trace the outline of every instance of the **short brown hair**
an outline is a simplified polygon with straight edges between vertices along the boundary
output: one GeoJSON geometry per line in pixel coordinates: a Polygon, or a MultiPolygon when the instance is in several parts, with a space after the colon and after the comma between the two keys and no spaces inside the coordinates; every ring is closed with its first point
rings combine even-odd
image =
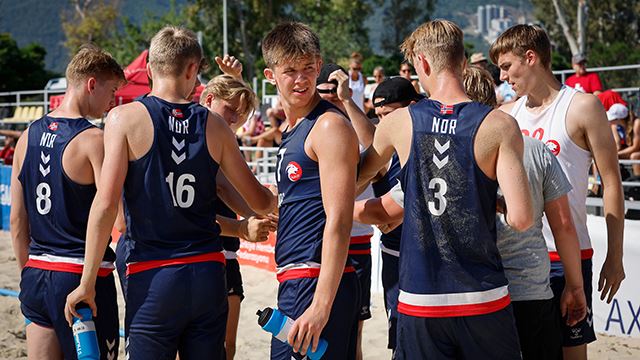
{"type": "Polygon", "coordinates": [[[463,73],[463,82],[465,91],[471,100],[488,105],[492,107],[496,107],[497,101],[495,90],[495,85],[491,74],[486,70],[474,65],[466,67],[463,73]]]}
{"type": "Polygon", "coordinates": [[[285,62],[307,56],[320,57],[320,42],[318,37],[308,25],[298,22],[287,22],[278,25],[267,34],[262,42],[262,53],[267,67],[272,68],[285,62]]]}
{"type": "Polygon", "coordinates": [[[126,80],[122,68],[109,53],[94,45],[85,43],[73,57],[66,68],[66,77],[69,84],[75,84],[83,81],[90,77],[95,77],[101,80],[115,79],[125,83],[126,80]]]}
{"type": "Polygon", "coordinates": [[[544,67],[550,68],[551,62],[551,47],[549,38],[546,32],[540,26],[520,24],[512,27],[508,29],[500,35],[492,45],[490,49],[490,57],[493,62],[497,64],[499,56],[511,52],[515,55],[521,57],[525,56],[526,51],[531,50],[535,52],[539,57],[541,62],[544,67]]]}
{"type": "Polygon", "coordinates": [[[450,21],[441,19],[436,19],[422,24],[408,37],[401,44],[400,49],[407,60],[412,61],[414,56],[421,54],[429,59],[433,68],[436,73],[445,69],[453,70],[457,72],[462,70],[462,65],[465,58],[463,35],[462,30],[454,23],[450,21]]]}
{"type": "Polygon", "coordinates": [[[151,41],[149,51],[148,60],[152,69],[164,75],[178,75],[183,71],[190,61],[196,60],[202,62],[203,58],[202,48],[198,42],[195,33],[190,30],[184,28],[171,26],[166,26],[155,34],[151,41]]]}
{"type": "Polygon", "coordinates": [[[227,101],[239,100],[240,107],[238,110],[241,116],[244,118],[248,117],[251,112],[255,110],[258,104],[258,100],[257,96],[249,86],[243,81],[235,78],[229,75],[219,75],[210,80],[201,94],[200,101],[202,105],[209,94],[213,94],[216,99],[221,99],[227,101]]]}

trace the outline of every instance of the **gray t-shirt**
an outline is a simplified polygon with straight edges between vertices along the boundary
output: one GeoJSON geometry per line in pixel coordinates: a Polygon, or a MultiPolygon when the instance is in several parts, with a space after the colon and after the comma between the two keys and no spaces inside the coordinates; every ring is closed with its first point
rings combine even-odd
{"type": "Polygon", "coordinates": [[[518,232],[507,226],[502,215],[497,217],[497,245],[502,258],[505,274],[509,282],[509,292],[513,301],[538,300],[551,299],[553,295],[549,283],[550,262],[547,248],[542,232],[542,220],[545,203],[556,199],[568,193],[572,188],[555,156],[549,151],[545,144],[528,136],[524,136],[524,152],[523,163],[529,182],[533,203],[534,225],[528,230],[524,232],[518,232]]]}

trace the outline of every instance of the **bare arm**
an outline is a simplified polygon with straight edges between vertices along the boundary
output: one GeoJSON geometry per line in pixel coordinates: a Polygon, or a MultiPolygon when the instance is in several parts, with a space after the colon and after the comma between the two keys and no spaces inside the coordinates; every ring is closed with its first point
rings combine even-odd
{"type": "Polygon", "coordinates": [[[375,127],[368,118],[354,102],[351,95],[351,91],[349,87],[349,76],[341,70],[336,70],[329,75],[328,79],[329,81],[334,80],[338,81],[337,94],[339,98],[345,107],[349,120],[350,120],[358,138],[360,144],[366,148],[372,145],[375,127]]]}
{"type": "MultiPolygon", "coordinates": [[[[388,115],[385,121],[380,122],[374,134],[372,145],[365,151],[358,178],[357,185],[359,187],[366,185],[372,179],[389,163],[394,152],[394,138],[400,138],[404,146],[406,146],[405,156],[407,156],[411,140],[411,130],[403,127],[405,122],[410,122],[407,108],[401,108],[388,115]]],[[[396,149],[402,161],[403,159],[401,149],[396,149]]]]}
{"type": "Polygon", "coordinates": [[[632,153],[640,151],[640,119],[635,119],[633,123],[633,142],[629,146],[622,150],[618,151],[618,157],[624,159],[628,159],[632,153]]]}
{"type": "Polygon", "coordinates": [[[520,130],[515,120],[509,115],[500,111],[493,111],[489,116],[494,117],[497,121],[493,125],[499,127],[501,138],[497,157],[496,170],[496,177],[504,196],[506,207],[508,210],[506,217],[508,224],[513,228],[519,231],[523,231],[529,228],[533,223],[533,210],[531,207],[531,197],[527,179],[523,164],[523,150],[524,146],[520,130]]]}
{"type": "Polygon", "coordinates": [[[251,216],[255,214],[253,210],[249,206],[246,202],[224,175],[222,172],[218,172],[216,178],[217,190],[217,194],[227,206],[237,214],[241,216],[246,218],[251,216]]]}
{"type": "Polygon", "coordinates": [[[96,180],[97,191],[90,210],[88,222],[83,273],[78,287],[67,296],[67,302],[65,306],[65,317],[71,326],[73,316],[79,317],[74,307],[80,302],[84,302],[92,308],[94,316],[97,316],[97,308],[95,302],[95,284],[101,261],[108,245],[109,239],[117,214],[124,182],[128,168],[127,122],[126,113],[122,108],[115,108],[108,115],[104,132],[104,158],[102,170],[96,180]]]}
{"type": "Polygon", "coordinates": [[[312,341],[315,350],[321,332],[327,322],[334,299],[345,268],[350,237],[355,191],[356,170],[358,159],[358,144],[355,132],[346,119],[334,113],[326,113],[318,120],[307,141],[311,141],[311,149],[318,159],[323,206],[326,214],[326,222],[323,233],[322,248],[322,263],[318,280],[311,305],[293,325],[288,337],[295,350],[304,354],[312,341]]]}
{"type": "Polygon", "coordinates": [[[366,224],[385,224],[394,223],[403,219],[404,209],[393,200],[390,193],[388,193],[379,198],[376,198],[358,201],[355,203],[354,210],[354,220],[366,224]]]}
{"type": "Polygon", "coordinates": [[[11,176],[11,190],[10,225],[11,235],[14,252],[19,269],[24,267],[28,259],[30,239],[29,230],[29,223],[27,211],[25,205],[22,185],[18,178],[22,168],[26,151],[28,139],[28,130],[26,130],[25,135],[18,140],[15,150],[11,176]]]}
{"type": "Polygon", "coordinates": [[[581,265],[580,248],[577,233],[573,222],[567,194],[545,203],[544,210],[552,232],[557,250],[563,265],[566,282],[566,284],[561,301],[561,312],[563,316],[567,316],[567,323],[571,326],[583,319],[586,314],[586,301],[583,288],[583,281],[581,265]]]}
{"type": "Polygon", "coordinates": [[[210,113],[207,128],[207,141],[211,155],[219,164],[225,176],[252,209],[259,214],[265,215],[273,211],[276,205],[276,199],[270,191],[259,183],[248,167],[238,148],[234,135],[222,118],[216,115],[210,113]]]}
{"type": "Polygon", "coordinates": [[[598,291],[601,291],[601,301],[609,293],[608,302],[610,302],[617,291],[622,281],[625,277],[622,260],[623,254],[624,206],[624,200],[616,149],[603,107],[596,97],[587,95],[574,98],[575,105],[581,109],[580,114],[584,114],[581,118],[587,144],[592,153],[602,181],[605,218],[607,225],[607,232],[608,246],[606,259],[600,274],[598,291]]]}

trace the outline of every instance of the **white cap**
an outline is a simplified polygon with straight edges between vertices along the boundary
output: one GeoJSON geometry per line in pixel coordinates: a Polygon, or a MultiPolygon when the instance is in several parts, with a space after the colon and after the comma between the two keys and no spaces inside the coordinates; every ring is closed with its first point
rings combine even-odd
{"type": "Polygon", "coordinates": [[[616,103],[611,106],[607,112],[607,117],[609,121],[613,121],[619,119],[625,119],[628,115],[628,109],[625,105],[618,103],[616,103]]]}

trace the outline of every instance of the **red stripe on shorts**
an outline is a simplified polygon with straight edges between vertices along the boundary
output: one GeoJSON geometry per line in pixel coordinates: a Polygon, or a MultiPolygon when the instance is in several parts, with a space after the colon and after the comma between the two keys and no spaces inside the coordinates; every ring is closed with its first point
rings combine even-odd
{"type": "Polygon", "coordinates": [[[195,263],[212,261],[224,264],[226,263],[224,255],[222,252],[214,252],[172,259],[152,260],[133,263],[127,265],[127,270],[126,274],[129,275],[148,270],[162,267],[195,263]]]}
{"type": "Polygon", "coordinates": [[[364,235],[360,236],[354,236],[350,238],[350,244],[370,244],[372,235],[364,235]]]}
{"type": "MultiPolygon", "coordinates": [[[[594,252],[592,248],[588,249],[583,249],[580,251],[581,255],[581,260],[587,260],[592,258],[594,252]]],[[[555,251],[549,251],[549,255],[551,263],[552,262],[556,262],[561,261],[560,255],[555,251]]]]}
{"type": "Polygon", "coordinates": [[[418,317],[449,317],[470,316],[487,314],[498,311],[502,309],[510,304],[510,295],[505,296],[496,300],[488,302],[475,304],[455,305],[431,306],[421,306],[411,305],[400,302],[399,301],[397,311],[406,315],[418,317]]]}
{"type": "MultiPolygon", "coordinates": [[[[65,272],[78,274],[82,274],[83,270],[83,264],[77,264],[58,262],[52,262],[34,259],[29,259],[25,265],[25,267],[37,268],[39,269],[53,271],[65,272]]],[[[106,268],[99,268],[98,272],[98,276],[105,277],[112,273],[114,269],[106,268]]]]}
{"type": "MultiPolygon", "coordinates": [[[[320,268],[302,268],[298,269],[293,269],[285,271],[281,273],[277,274],[277,278],[278,282],[283,282],[288,280],[304,278],[315,278],[319,277],[320,272],[320,268]]],[[[348,273],[355,272],[355,268],[352,266],[348,266],[344,268],[344,273],[348,273]]]]}

